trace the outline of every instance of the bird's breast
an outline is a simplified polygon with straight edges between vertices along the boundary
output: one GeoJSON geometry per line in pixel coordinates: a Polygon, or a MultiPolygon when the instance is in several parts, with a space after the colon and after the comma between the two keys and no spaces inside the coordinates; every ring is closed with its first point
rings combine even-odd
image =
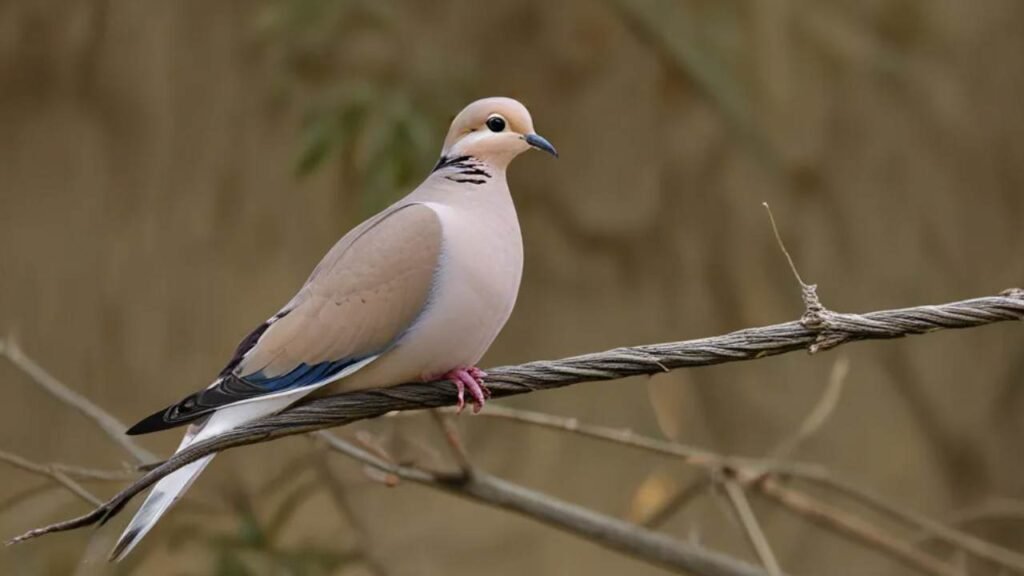
{"type": "Polygon", "coordinates": [[[441,220],[443,232],[442,251],[430,297],[421,315],[390,351],[373,363],[340,384],[349,389],[384,386],[441,375],[454,368],[475,365],[487,350],[509,317],[517,297],[523,267],[523,246],[515,210],[506,192],[506,198],[489,199],[493,205],[425,203],[437,212],[441,220]]]}
{"type": "Polygon", "coordinates": [[[439,266],[435,289],[423,319],[425,329],[435,330],[445,338],[458,343],[459,364],[473,364],[478,361],[506,322],[516,301],[522,273],[523,259],[522,239],[514,210],[509,200],[507,208],[484,210],[445,206],[439,207],[444,233],[442,260],[439,266]]]}

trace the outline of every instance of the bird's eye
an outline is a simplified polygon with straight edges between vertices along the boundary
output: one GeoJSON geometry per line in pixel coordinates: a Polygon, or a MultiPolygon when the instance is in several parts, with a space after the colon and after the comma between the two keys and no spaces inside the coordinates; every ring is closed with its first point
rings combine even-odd
{"type": "Polygon", "coordinates": [[[495,132],[501,132],[505,130],[506,126],[506,121],[501,117],[496,115],[487,119],[486,125],[490,131],[495,132]]]}

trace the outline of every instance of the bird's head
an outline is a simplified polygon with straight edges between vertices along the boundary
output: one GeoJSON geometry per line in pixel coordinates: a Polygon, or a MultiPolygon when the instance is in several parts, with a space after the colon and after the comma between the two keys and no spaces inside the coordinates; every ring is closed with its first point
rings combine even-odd
{"type": "Polygon", "coordinates": [[[492,97],[475,101],[462,110],[454,119],[447,135],[441,157],[452,158],[462,156],[471,156],[503,169],[519,154],[531,148],[542,150],[556,157],[558,152],[546,139],[535,133],[530,113],[523,104],[513,99],[502,97],[492,97]]]}

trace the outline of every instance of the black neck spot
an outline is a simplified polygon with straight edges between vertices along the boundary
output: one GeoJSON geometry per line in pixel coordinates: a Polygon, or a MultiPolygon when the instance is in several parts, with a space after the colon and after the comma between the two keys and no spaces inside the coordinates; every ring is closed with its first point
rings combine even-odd
{"type": "Polygon", "coordinates": [[[471,156],[464,155],[453,157],[442,156],[434,167],[433,172],[448,169],[452,170],[452,174],[447,174],[443,177],[453,182],[474,184],[477,185],[485,183],[487,179],[492,178],[492,174],[487,170],[487,165],[471,156]]]}
{"type": "Polygon", "coordinates": [[[432,171],[435,172],[441,169],[460,163],[464,163],[468,161],[474,160],[472,157],[467,155],[454,157],[450,157],[442,155],[432,171]]]}

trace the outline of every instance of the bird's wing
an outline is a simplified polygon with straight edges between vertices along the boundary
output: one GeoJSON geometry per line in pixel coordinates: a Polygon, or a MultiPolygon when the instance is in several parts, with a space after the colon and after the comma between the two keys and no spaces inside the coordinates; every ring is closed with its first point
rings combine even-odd
{"type": "Polygon", "coordinates": [[[179,426],[227,405],[332,382],[368,364],[395,344],[416,321],[428,305],[441,259],[443,238],[440,218],[429,205],[418,203],[399,204],[350,232],[327,254],[299,292],[285,308],[245,338],[215,384],[137,423],[128,433],[141,434],[179,426]]]}

